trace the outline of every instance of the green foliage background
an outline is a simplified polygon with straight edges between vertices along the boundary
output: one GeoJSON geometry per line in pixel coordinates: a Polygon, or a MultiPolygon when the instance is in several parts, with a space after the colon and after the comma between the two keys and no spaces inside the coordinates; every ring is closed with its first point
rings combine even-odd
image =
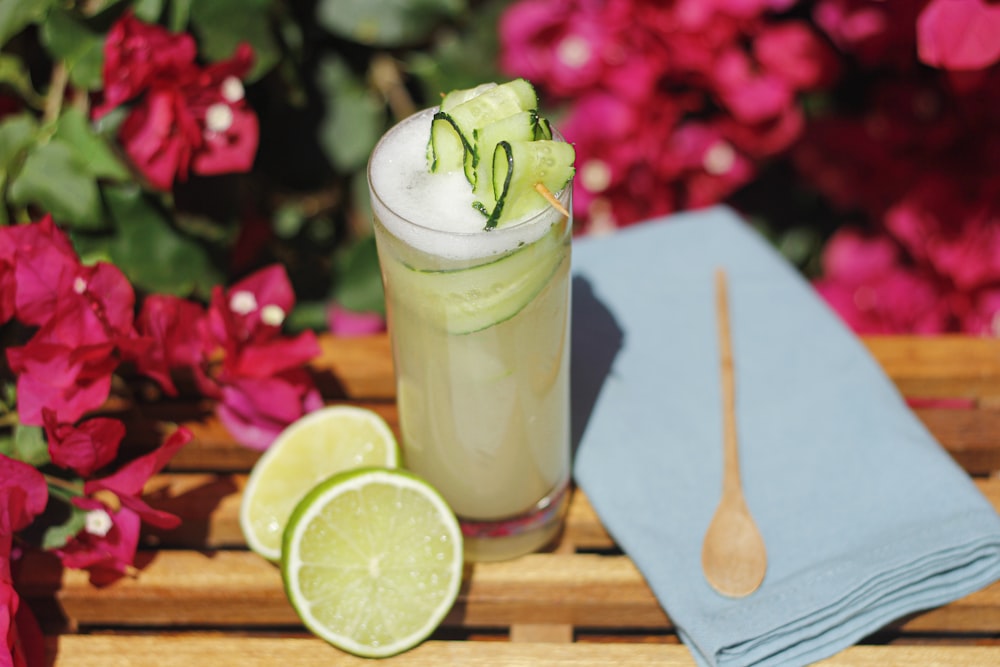
{"type": "Polygon", "coordinates": [[[0,224],[16,224],[49,212],[68,231],[85,261],[109,260],[122,268],[138,289],[204,298],[215,284],[231,282],[258,267],[277,260],[288,267],[300,304],[290,321],[297,327],[322,328],[327,304],[334,301],[354,310],[382,310],[382,294],[371,232],[364,171],[369,153],[382,133],[394,122],[437,99],[441,92],[499,78],[496,68],[496,22],[507,0],[0,0],[0,94],[17,101],[15,110],[0,117],[0,224]],[[229,58],[239,42],[250,42],[257,57],[246,85],[248,101],[261,120],[260,146],[252,172],[208,178],[193,176],[166,194],[147,187],[124,158],[114,136],[126,112],[113,113],[93,123],[88,112],[101,90],[104,38],[113,21],[130,9],[142,20],[194,36],[204,63],[229,58]]]}

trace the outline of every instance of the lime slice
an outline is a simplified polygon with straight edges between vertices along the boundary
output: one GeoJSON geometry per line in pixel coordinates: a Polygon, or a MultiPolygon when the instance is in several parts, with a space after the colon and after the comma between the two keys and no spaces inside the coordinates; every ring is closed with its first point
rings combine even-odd
{"type": "Polygon", "coordinates": [[[340,405],[322,408],[304,416],[287,427],[258,460],[250,474],[243,492],[240,511],[240,524],[248,545],[252,550],[270,560],[277,561],[281,555],[281,538],[287,519],[300,499],[317,483],[336,473],[365,466],[397,467],[400,463],[400,454],[393,431],[379,415],[369,410],[352,406],[340,405]]]}
{"type": "Polygon", "coordinates": [[[426,482],[409,472],[399,469],[367,468],[338,474],[312,489],[293,511],[284,534],[281,570],[288,599],[309,631],[342,650],[364,657],[387,657],[416,646],[436,629],[455,602],[461,584],[463,567],[463,541],[457,519],[440,495],[426,482]]]}

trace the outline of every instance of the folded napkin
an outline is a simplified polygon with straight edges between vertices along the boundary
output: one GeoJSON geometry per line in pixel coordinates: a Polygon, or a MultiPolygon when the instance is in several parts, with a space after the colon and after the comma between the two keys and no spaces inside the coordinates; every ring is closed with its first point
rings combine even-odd
{"type": "Polygon", "coordinates": [[[952,601],[1000,579],[1000,518],[971,481],[913,415],[876,362],[790,265],[730,209],[720,207],[640,224],[606,237],[580,238],[574,248],[573,390],[576,449],[573,474],[612,536],[637,565],[698,662],[703,665],[806,664],[830,656],[899,617],[952,601]],[[718,266],[727,272],[743,489],[768,548],[768,571],[761,589],[742,599],[724,598],[708,586],[700,567],[701,543],[721,493],[722,421],[713,275],[718,266]]]}

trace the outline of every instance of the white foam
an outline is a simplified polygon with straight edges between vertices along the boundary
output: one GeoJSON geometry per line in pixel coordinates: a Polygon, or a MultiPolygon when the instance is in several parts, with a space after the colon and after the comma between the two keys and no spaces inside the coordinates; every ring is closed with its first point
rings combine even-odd
{"type": "Polygon", "coordinates": [[[533,218],[485,232],[485,216],[474,208],[471,187],[461,171],[442,174],[429,172],[426,153],[432,115],[436,107],[418,113],[400,122],[384,136],[376,147],[369,162],[368,173],[373,211],[386,229],[409,245],[427,253],[452,259],[472,259],[499,254],[539,239],[560,216],[550,207],[533,218]]]}

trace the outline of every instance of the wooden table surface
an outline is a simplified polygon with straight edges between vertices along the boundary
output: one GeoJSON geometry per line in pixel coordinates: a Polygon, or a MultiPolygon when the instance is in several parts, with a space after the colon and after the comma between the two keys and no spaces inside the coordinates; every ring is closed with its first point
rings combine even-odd
{"type": "MultiPolygon", "coordinates": [[[[57,560],[43,556],[30,556],[18,569],[19,588],[43,623],[51,665],[71,667],[130,665],[350,665],[367,661],[349,657],[306,633],[285,598],[278,569],[247,550],[237,520],[241,489],[258,454],[235,443],[202,404],[162,401],[123,409],[131,447],[149,447],[157,419],[187,422],[197,436],[146,489],[149,503],[182,516],[183,524],[173,531],[145,532],[135,574],[102,589],[92,586],[83,572],[62,569],[57,560]]],[[[693,660],[638,571],[608,536],[582,492],[574,492],[565,533],[551,550],[512,561],[468,566],[458,603],[437,633],[421,646],[388,662],[418,665],[585,665],[630,664],[694,665],[693,660]]],[[[877,337],[864,341],[905,395],[913,400],[918,415],[998,509],[1000,502],[1000,340],[952,338],[877,337]]],[[[1000,583],[952,603],[900,620],[821,664],[830,665],[1000,665],[1000,583]]],[[[380,412],[399,433],[387,337],[379,336],[355,339],[326,338],[314,371],[328,402],[361,404],[380,412]]]]}

